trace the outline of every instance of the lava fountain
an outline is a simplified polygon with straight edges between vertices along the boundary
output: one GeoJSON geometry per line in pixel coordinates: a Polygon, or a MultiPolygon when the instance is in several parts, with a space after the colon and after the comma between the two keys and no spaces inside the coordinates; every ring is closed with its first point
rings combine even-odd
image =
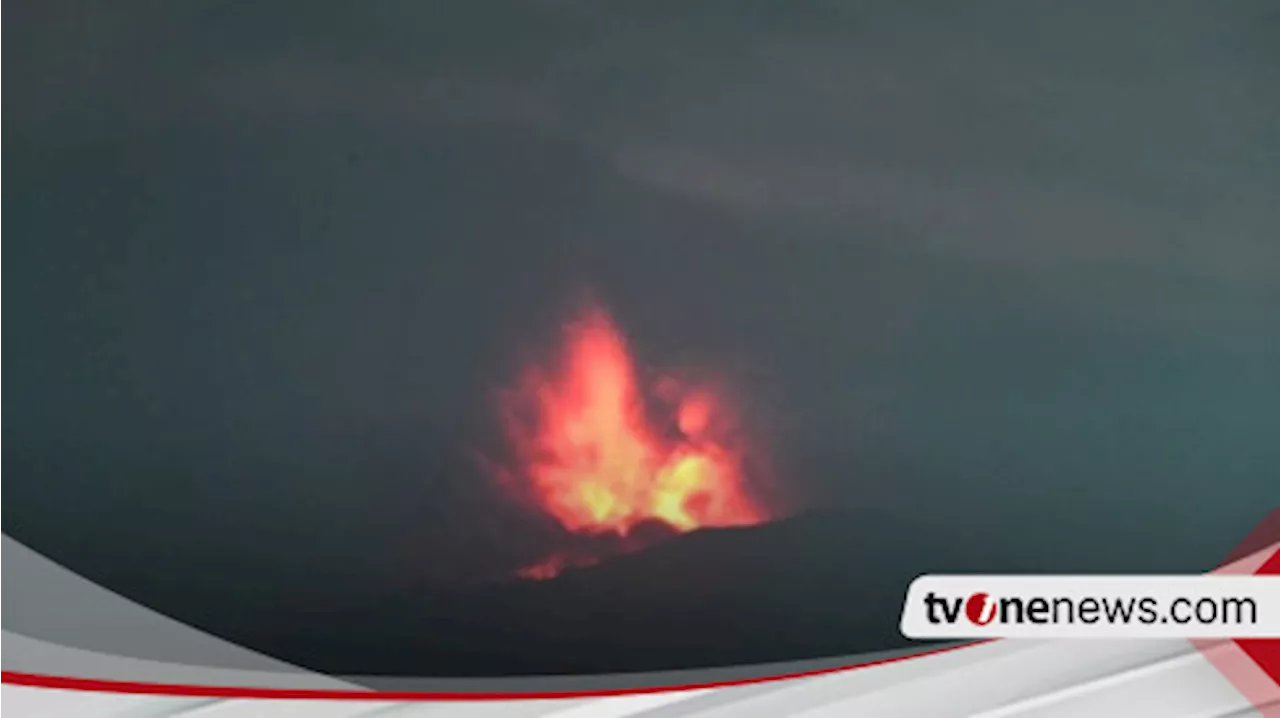
{"type": "MultiPolygon", "coordinates": [[[[655,381],[646,395],[626,340],[604,308],[591,304],[563,328],[563,344],[552,370],[537,365],[526,368],[515,386],[501,394],[501,415],[515,465],[500,471],[500,478],[574,536],[611,540],[613,544],[632,549],[649,542],[654,524],[679,534],[701,528],[757,524],[771,518],[767,509],[749,492],[748,473],[760,457],[758,445],[746,441],[736,416],[716,390],[708,386],[693,386],[667,375],[655,381]]],[[[524,578],[549,579],[568,566],[595,563],[599,549],[558,552],[519,572],[524,578]]]]}

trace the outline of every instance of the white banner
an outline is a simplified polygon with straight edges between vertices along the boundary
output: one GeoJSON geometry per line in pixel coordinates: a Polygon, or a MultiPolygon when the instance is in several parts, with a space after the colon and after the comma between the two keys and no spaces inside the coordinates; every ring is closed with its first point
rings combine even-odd
{"type": "Polygon", "coordinates": [[[913,581],[908,590],[900,627],[906,637],[920,639],[1040,638],[1280,638],[1280,576],[1064,576],[1024,575],[983,576],[925,575],[913,581]]]}

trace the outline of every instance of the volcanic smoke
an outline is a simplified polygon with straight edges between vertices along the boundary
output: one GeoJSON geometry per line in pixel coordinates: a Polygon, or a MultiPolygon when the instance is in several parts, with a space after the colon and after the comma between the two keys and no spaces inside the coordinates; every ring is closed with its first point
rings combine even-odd
{"type": "MultiPolygon", "coordinates": [[[[516,466],[502,472],[502,479],[573,535],[610,539],[631,549],[646,540],[637,529],[658,523],[673,532],[682,533],[701,528],[757,524],[770,518],[768,510],[747,491],[748,456],[757,457],[758,446],[745,441],[735,415],[716,392],[706,386],[690,386],[668,375],[655,382],[646,398],[626,340],[604,308],[590,304],[563,328],[563,343],[553,370],[534,365],[525,369],[515,387],[502,394],[501,414],[516,466]]],[[[524,578],[549,579],[568,566],[594,563],[601,557],[559,552],[519,572],[524,578]]]]}

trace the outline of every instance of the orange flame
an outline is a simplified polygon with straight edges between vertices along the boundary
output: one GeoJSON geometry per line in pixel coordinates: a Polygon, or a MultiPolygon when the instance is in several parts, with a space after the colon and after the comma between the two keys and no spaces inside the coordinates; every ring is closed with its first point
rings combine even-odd
{"type": "MultiPolygon", "coordinates": [[[[652,423],[626,341],[604,310],[593,306],[565,327],[565,344],[558,372],[548,373],[538,366],[527,370],[517,388],[505,395],[502,407],[505,427],[520,468],[510,474],[518,478],[540,507],[570,532],[582,534],[613,534],[624,538],[641,523],[659,521],[681,533],[704,527],[756,524],[768,518],[767,512],[747,493],[745,471],[746,452],[733,416],[716,394],[705,388],[690,388],[669,377],[658,382],[655,393],[668,404],[670,429],[664,431],[652,423]]],[[[544,578],[557,574],[566,562],[554,558],[527,569],[525,576],[544,578]]]]}

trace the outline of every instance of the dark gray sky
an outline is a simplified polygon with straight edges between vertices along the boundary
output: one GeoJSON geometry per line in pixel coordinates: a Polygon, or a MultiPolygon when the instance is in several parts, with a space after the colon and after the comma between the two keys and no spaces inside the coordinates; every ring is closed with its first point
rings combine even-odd
{"type": "Polygon", "coordinates": [[[1039,543],[1047,562],[1103,553],[1158,568],[1173,555],[1210,563],[1277,502],[1280,436],[1280,14],[1270,2],[1052,3],[616,3],[570,2],[329,4],[28,2],[10,5],[7,140],[11,320],[5,468],[11,484],[8,532],[113,558],[165,531],[189,531],[205,550],[413,554],[425,527],[475,505],[476,479],[456,456],[487,437],[494,420],[484,393],[508,379],[522,347],[544,345],[575,291],[592,286],[613,310],[647,362],[712,366],[729,374],[749,398],[790,488],[810,504],[909,506],[954,532],[975,521],[1039,543]]]}

